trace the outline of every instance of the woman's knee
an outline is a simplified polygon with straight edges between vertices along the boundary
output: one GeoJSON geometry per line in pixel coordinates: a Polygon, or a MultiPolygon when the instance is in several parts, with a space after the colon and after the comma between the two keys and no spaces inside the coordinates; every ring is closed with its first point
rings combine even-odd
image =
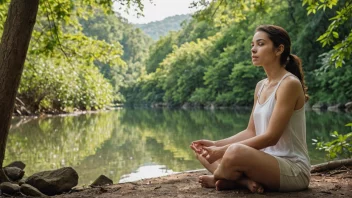
{"type": "Polygon", "coordinates": [[[242,161],[242,160],[246,155],[247,157],[248,151],[248,146],[241,144],[233,144],[229,146],[224,155],[222,163],[223,162],[235,162],[242,161]]]}

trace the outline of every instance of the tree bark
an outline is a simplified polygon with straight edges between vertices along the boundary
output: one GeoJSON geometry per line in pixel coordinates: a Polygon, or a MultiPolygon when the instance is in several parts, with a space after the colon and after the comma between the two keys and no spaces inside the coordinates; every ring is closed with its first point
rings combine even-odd
{"type": "Polygon", "coordinates": [[[338,168],[342,166],[352,166],[352,159],[342,159],[344,160],[340,160],[332,161],[324,163],[311,166],[311,173],[320,172],[334,169],[338,168]]]}
{"type": "Polygon", "coordinates": [[[11,0],[6,21],[5,24],[0,46],[0,169],[2,169],[5,156],[6,143],[15,101],[16,95],[20,81],[27,52],[33,28],[35,23],[38,10],[39,0],[11,0]]]}

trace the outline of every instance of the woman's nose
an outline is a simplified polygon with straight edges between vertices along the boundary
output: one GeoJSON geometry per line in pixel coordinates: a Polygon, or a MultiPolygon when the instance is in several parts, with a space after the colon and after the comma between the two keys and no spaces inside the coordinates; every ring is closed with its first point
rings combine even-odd
{"type": "Polygon", "coordinates": [[[254,46],[251,48],[251,52],[253,53],[256,53],[256,50],[254,46]]]}

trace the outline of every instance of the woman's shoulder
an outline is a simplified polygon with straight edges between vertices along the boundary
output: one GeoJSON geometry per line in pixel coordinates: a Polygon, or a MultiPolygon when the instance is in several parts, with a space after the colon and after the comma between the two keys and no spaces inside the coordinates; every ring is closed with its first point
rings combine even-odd
{"type": "Polygon", "coordinates": [[[280,86],[284,86],[289,88],[293,88],[302,87],[302,85],[300,81],[297,77],[293,75],[290,75],[288,76],[282,81],[280,86]]]}
{"type": "Polygon", "coordinates": [[[285,93],[290,93],[295,92],[300,93],[302,90],[302,85],[300,81],[297,77],[293,75],[289,75],[284,79],[282,81],[280,85],[279,84],[278,92],[285,93]]]}

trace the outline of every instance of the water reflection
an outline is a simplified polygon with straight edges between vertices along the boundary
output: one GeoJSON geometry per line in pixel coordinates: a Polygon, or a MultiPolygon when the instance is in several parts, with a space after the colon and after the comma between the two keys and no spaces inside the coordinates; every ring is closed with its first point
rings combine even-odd
{"type": "MultiPolygon", "coordinates": [[[[250,111],[237,112],[229,110],[214,111],[196,110],[169,110],[123,109],[121,110],[76,116],[59,117],[29,120],[14,119],[9,136],[4,165],[15,160],[20,160],[28,164],[25,170],[27,176],[39,171],[59,168],[65,166],[71,166],[75,168],[80,176],[79,185],[90,184],[102,173],[112,179],[115,183],[119,181],[130,181],[136,178],[149,177],[150,175],[143,176],[147,167],[152,176],[202,168],[194,158],[194,155],[189,148],[190,141],[198,139],[221,139],[229,136],[244,129],[247,125],[250,111]]],[[[344,125],[352,120],[351,114],[336,113],[332,112],[318,113],[310,111],[306,113],[307,119],[307,138],[312,164],[324,161],[324,154],[315,150],[311,143],[311,139],[319,137],[325,140],[329,140],[329,133],[335,130],[342,132],[350,132],[344,125]]]]}
{"type": "Polygon", "coordinates": [[[139,180],[147,178],[158,177],[173,174],[178,173],[168,169],[167,168],[165,165],[146,165],[140,167],[135,171],[129,174],[123,175],[120,179],[119,183],[130,182],[139,180]]]}

